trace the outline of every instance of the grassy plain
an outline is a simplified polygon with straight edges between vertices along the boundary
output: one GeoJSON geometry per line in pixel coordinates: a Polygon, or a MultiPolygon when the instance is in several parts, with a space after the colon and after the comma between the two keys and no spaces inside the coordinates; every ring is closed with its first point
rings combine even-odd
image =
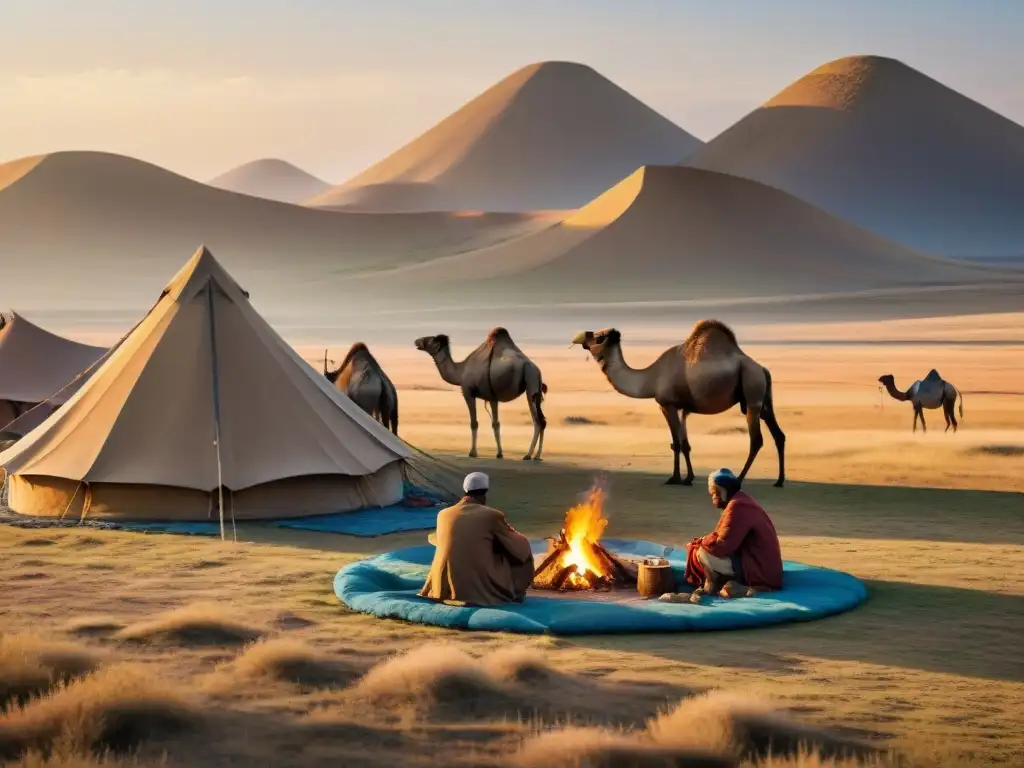
{"type": "MultiPolygon", "coordinates": [[[[89,530],[0,530],[0,675],[4,699],[29,703],[0,716],[0,757],[25,765],[82,766],[98,762],[181,765],[548,765],[682,765],[685,750],[737,748],[753,761],[756,724],[780,746],[796,726],[749,703],[766,696],[808,728],[804,741],[828,744],[815,728],[913,755],[915,765],[1024,764],[1024,663],[1019,652],[1024,612],[1024,346],[982,344],[976,338],[902,344],[880,343],[909,333],[879,325],[831,335],[828,344],[773,344],[767,332],[745,349],[773,371],[780,422],[789,435],[788,487],[770,488],[777,464],[770,441],[758,459],[749,488],[773,514],[787,558],[847,570],[868,582],[870,600],[849,614],[818,622],[731,633],[561,638],[458,633],[369,618],[340,607],[330,587],[337,568],[361,556],[423,541],[424,533],[362,539],[241,526],[239,545],[205,539],[89,530]],[[929,433],[912,435],[910,406],[880,397],[875,379],[890,372],[903,387],[933,367],[962,390],[966,410],[959,433],[943,433],[941,414],[929,411],[929,433]],[[568,733],[542,741],[538,732],[565,725],[603,726],[623,736],[568,733]],[[645,724],[689,697],[714,688],[736,698],[690,701],[690,708],[645,724]],[[584,744],[596,744],[596,756],[583,760],[584,744]]],[[[713,526],[716,516],[702,488],[663,487],[669,467],[668,433],[654,404],[617,396],[579,349],[529,349],[551,387],[546,407],[550,425],[543,463],[520,462],[531,432],[523,402],[501,408],[507,460],[498,463],[485,421],[479,461],[460,458],[469,445],[465,409],[460,394],[439,381],[427,356],[410,349],[374,350],[401,391],[402,437],[459,464],[492,474],[495,502],[527,534],[555,533],[565,510],[601,471],[610,476],[609,534],[681,543],[713,526]]],[[[736,411],[714,417],[691,417],[690,431],[697,471],[741,464],[747,448],[742,419],[736,411]]],[[[627,359],[638,367],[653,359],[659,347],[626,347],[627,359]]],[[[968,325],[950,320],[944,339],[968,325]]]]}

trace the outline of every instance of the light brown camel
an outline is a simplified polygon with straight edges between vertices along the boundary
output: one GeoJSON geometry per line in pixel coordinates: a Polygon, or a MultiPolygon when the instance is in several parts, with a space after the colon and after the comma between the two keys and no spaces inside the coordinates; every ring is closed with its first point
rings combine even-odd
{"type": "Polygon", "coordinates": [[[497,458],[503,458],[498,407],[501,402],[511,402],[526,392],[534,430],[529,450],[523,459],[541,461],[546,420],[541,406],[548,387],[543,383],[540,368],[517,347],[506,329],[498,327],[491,330],[484,342],[460,362],[455,362],[451,356],[449,336],[443,335],[422,337],[415,341],[416,348],[429,354],[434,361],[443,381],[461,388],[469,412],[472,441],[469,457],[477,457],[478,426],[476,400],[480,399],[490,406],[492,426],[497,448],[497,458]]]}
{"type": "Polygon", "coordinates": [[[924,379],[916,381],[903,393],[896,388],[893,374],[887,374],[880,377],[879,382],[884,386],[891,397],[899,401],[911,401],[914,413],[913,431],[916,432],[918,419],[920,419],[922,430],[927,431],[922,409],[943,409],[947,432],[951,426],[955,433],[959,427],[954,410],[959,396],[959,416],[963,419],[963,397],[957,388],[943,379],[936,370],[932,369],[924,379]]]}
{"type": "Polygon", "coordinates": [[[362,409],[391,430],[396,436],[398,432],[398,398],[396,388],[363,342],[354,343],[336,371],[328,371],[325,354],[324,375],[337,389],[345,394],[362,409]]]}
{"type": "Polygon", "coordinates": [[[665,351],[653,364],[643,369],[633,369],[625,362],[621,347],[621,333],[615,329],[581,332],[572,340],[589,351],[615,390],[629,397],[656,400],[670,429],[674,462],[672,475],[666,484],[692,485],[694,477],[685,420],[691,414],[719,414],[738,404],[747,421],[750,444],[748,457],[738,479],[744,479],[763,444],[760,421],[764,420],[776,444],[779,461],[779,473],[775,486],[782,487],[785,479],[784,445],[785,438],[774,413],[771,373],[741,350],[734,334],[725,324],[715,320],[704,320],[697,323],[684,342],[665,351]],[[680,476],[680,453],[684,455],[687,471],[685,479],[680,476]]]}

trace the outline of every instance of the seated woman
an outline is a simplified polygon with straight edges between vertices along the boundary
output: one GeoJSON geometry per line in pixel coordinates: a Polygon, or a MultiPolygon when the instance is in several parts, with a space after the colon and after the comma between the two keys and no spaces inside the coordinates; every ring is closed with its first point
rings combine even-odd
{"type": "Polygon", "coordinates": [[[529,540],[510,525],[503,513],[485,505],[489,482],[487,475],[475,471],[466,477],[463,486],[466,496],[456,504],[439,512],[434,540],[436,549],[430,572],[419,594],[424,597],[459,605],[490,606],[511,602],[522,602],[533,579],[534,571],[533,556],[529,540]]]}
{"type": "Polygon", "coordinates": [[[708,486],[712,504],[722,511],[716,530],[706,536],[695,538],[688,547],[688,580],[697,587],[691,599],[698,603],[704,594],[726,597],[752,596],[760,592],[782,589],[783,568],[779,540],[773,524],[767,513],[751,496],[740,490],[740,481],[729,469],[721,469],[709,475],[708,486]]]}

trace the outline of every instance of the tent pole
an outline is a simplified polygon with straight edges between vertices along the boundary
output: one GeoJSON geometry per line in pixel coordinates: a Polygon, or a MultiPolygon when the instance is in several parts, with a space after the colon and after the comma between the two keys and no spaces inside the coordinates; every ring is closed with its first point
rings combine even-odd
{"type": "Polygon", "coordinates": [[[217,467],[218,499],[220,534],[222,542],[225,538],[224,511],[224,501],[222,475],[222,466],[220,448],[220,414],[219,391],[218,361],[216,341],[216,329],[214,309],[214,288],[211,282],[207,287],[211,340],[211,352],[214,426],[214,441],[217,467]]]}

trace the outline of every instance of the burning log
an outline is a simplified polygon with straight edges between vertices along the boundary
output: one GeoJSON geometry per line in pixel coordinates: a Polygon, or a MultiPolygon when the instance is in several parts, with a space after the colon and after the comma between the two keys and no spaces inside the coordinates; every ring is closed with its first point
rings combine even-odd
{"type": "Polygon", "coordinates": [[[608,522],[601,515],[605,493],[601,487],[595,486],[590,491],[585,501],[569,510],[566,515],[565,523],[557,538],[550,539],[552,547],[535,571],[533,585],[534,589],[561,590],[608,590],[623,587],[635,587],[637,583],[636,569],[607,550],[598,541],[608,522]]]}
{"type": "Polygon", "coordinates": [[[575,564],[571,564],[559,570],[551,583],[551,589],[556,590],[561,589],[567,580],[572,576],[577,574],[577,567],[575,564]]]}

